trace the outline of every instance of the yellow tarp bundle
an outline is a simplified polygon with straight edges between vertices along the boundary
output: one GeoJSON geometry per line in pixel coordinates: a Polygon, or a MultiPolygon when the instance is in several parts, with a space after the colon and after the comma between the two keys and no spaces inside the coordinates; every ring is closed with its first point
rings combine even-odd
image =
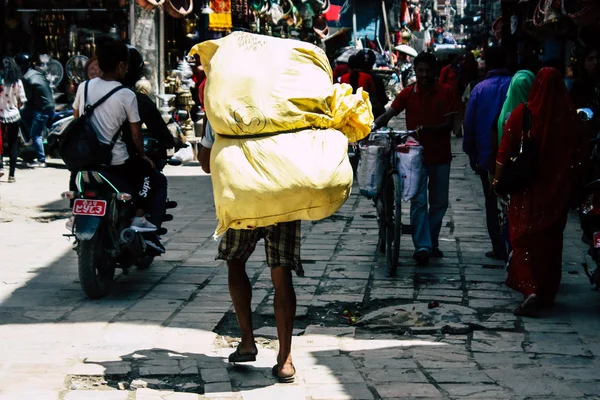
{"type": "Polygon", "coordinates": [[[302,42],[240,32],[236,32],[222,39],[201,43],[193,48],[189,55],[199,54],[208,79],[205,89],[206,112],[212,127],[217,134],[211,157],[211,166],[215,204],[219,223],[215,235],[221,235],[228,229],[249,229],[296,220],[320,220],[332,214],[347,200],[352,184],[352,170],[347,157],[347,142],[361,140],[369,133],[373,118],[368,94],[359,90],[354,96],[349,85],[333,85],[331,68],[324,52],[316,46],[302,42]]]}

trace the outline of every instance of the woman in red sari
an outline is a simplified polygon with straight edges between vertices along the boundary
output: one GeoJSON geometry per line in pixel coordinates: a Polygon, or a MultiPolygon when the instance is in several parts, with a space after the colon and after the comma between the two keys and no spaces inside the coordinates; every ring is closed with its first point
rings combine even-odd
{"type": "MultiPolygon", "coordinates": [[[[553,68],[543,68],[537,75],[530,92],[528,107],[532,116],[531,132],[538,160],[534,180],[525,190],[511,193],[509,212],[510,238],[513,249],[506,285],[524,294],[524,301],[515,311],[515,315],[534,315],[540,307],[548,307],[552,305],[560,285],[562,268],[563,231],[565,227],[572,193],[581,175],[587,147],[587,139],[559,71],[553,68]]],[[[509,158],[517,154],[520,146],[525,105],[521,104],[513,112],[507,122],[497,157],[496,182],[502,175],[503,166],[509,158]]]]}

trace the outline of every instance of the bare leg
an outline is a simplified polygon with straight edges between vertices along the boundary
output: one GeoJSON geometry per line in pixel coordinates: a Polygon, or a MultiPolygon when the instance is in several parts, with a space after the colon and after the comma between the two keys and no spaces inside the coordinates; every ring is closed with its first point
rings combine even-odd
{"type": "Polygon", "coordinates": [[[294,375],[295,371],[292,361],[291,350],[293,328],[296,310],[296,297],[292,281],[292,275],[290,269],[282,267],[276,267],[271,270],[271,275],[275,290],[274,307],[279,343],[278,368],[279,376],[285,377],[294,375]]]}
{"type": "Polygon", "coordinates": [[[236,312],[238,322],[241,332],[241,342],[239,346],[239,350],[240,354],[257,354],[257,348],[255,344],[253,332],[251,304],[252,294],[252,290],[249,279],[245,270],[245,263],[235,259],[227,261],[228,269],[228,282],[230,295],[236,312]]]}

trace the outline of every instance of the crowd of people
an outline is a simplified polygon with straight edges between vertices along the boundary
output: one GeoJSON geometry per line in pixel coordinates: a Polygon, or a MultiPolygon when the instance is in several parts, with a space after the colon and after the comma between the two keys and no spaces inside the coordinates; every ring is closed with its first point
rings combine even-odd
{"type": "Polygon", "coordinates": [[[419,265],[426,265],[430,258],[444,257],[438,246],[440,227],[448,205],[450,163],[452,159],[450,140],[452,132],[458,137],[464,131],[463,150],[468,155],[470,168],[479,176],[485,201],[486,220],[491,248],[484,256],[506,262],[508,270],[506,285],[524,294],[524,300],[514,312],[519,315],[534,315],[541,307],[552,307],[561,281],[563,231],[565,227],[569,207],[578,205],[574,196],[581,182],[589,154],[588,146],[589,138],[577,115],[576,107],[588,107],[597,111],[600,99],[599,51],[587,48],[582,55],[583,67],[580,78],[569,93],[562,70],[549,66],[520,70],[514,73],[509,69],[502,47],[488,47],[478,62],[470,50],[461,59],[455,58],[437,74],[438,62],[431,53],[423,53],[414,59],[417,82],[403,90],[392,103],[390,108],[375,120],[375,127],[386,126],[389,120],[405,110],[406,129],[419,131],[419,140],[424,149],[424,173],[422,186],[418,194],[411,202],[410,220],[413,227],[414,258],[419,265]],[[495,188],[503,176],[505,164],[520,154],[525,134],[533,140],[535,157],[534,179],[524,187],[511,193],[501,193],[495,188]]]}
{"type": "Polygon", "coordinates": [[[20,156],[27,159],[26,167],[46,167],[46,157],[43,144],[43,133],[54,114],[55,108],[54,96],[49,83],[43,74],[34,68],[28,56],[20,55],[15,58],[6,56],[2,61],[0,96],[0,177],[5,176],[4,161],[4,154],[7,153],[9,160],[9,170],[8,183],[16,182],[15,173],[17,162],[19,156],[20,132],[30,149],[29,154],[20,156]]]}

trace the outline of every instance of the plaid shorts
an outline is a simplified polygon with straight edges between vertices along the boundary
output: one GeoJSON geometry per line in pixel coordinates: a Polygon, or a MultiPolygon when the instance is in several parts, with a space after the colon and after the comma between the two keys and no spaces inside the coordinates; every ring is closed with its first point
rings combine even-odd
{"type": "Polygon", "coordinates": [[[300,258],[301,226],[301,221],[293,221],[256,229],[252,230],[240,230],[228,229],[220,243],[216,259],[227,260],[236,259],[245,263],[250,257],[254,251],[259,240],[264,238],[267,263],[271,269],[281,266],[295,270],[298,276],[303,276],[303,270],[300,258]]]}

